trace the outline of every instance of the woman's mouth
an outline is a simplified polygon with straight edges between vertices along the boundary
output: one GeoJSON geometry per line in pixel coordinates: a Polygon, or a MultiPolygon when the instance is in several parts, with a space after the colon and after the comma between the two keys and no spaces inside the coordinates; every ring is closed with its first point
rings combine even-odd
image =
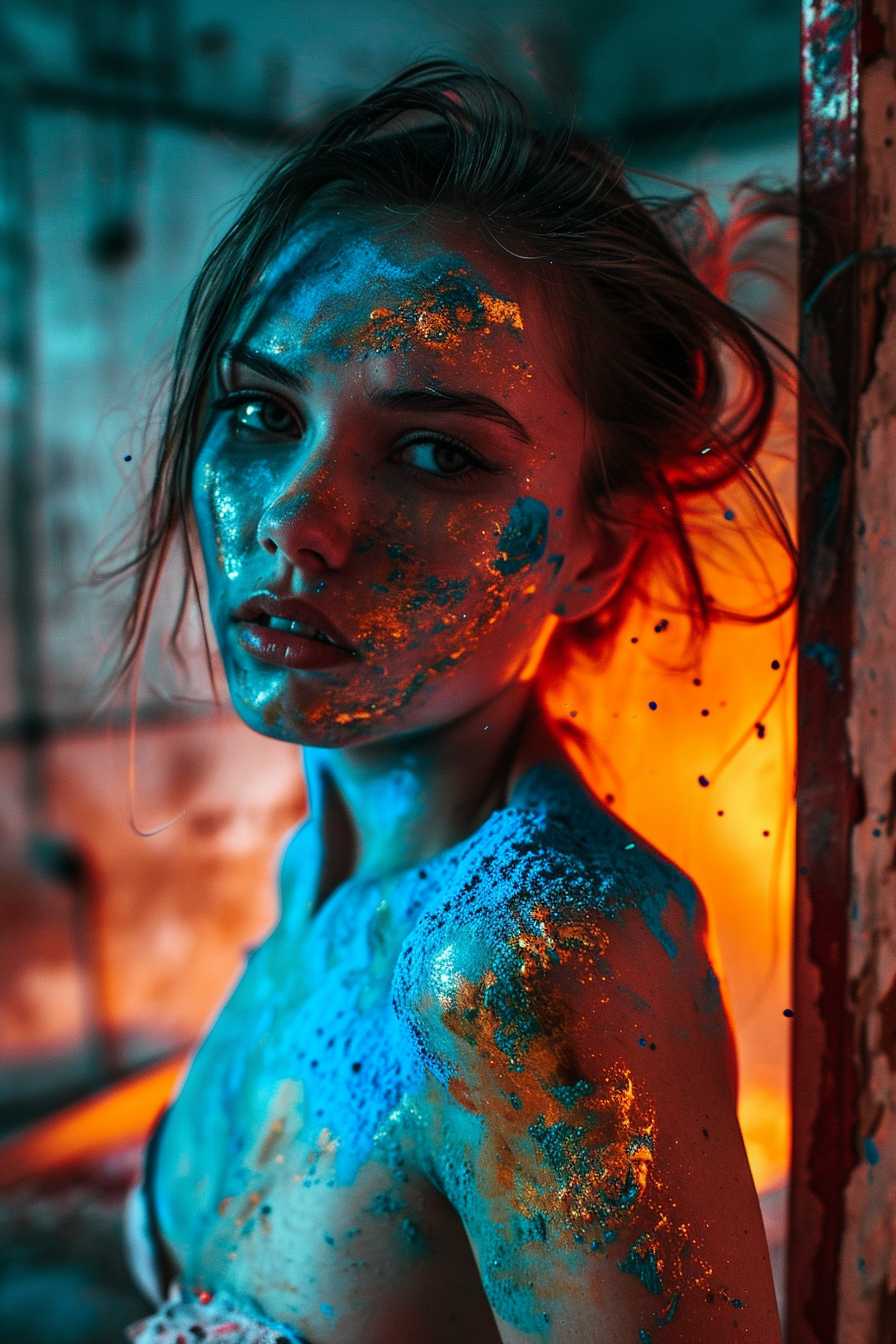
{"type": "Polygon", "coordinates": [[[279,630],[309,639],[318,640],[336,647],[341,647],[332,639],[324,633],[312,626],[300,621],[287,619],[282,617],[270,616],[266,622],[260,618],[256,623],[262,625],[266,624],[270,629],[279,630]]]}
{"type": "Polygon", "coordinates": [[[312,670],[336,667],[355,658],[352,649],[332,624],[309,603],[297,598],[278,598],[271,594],[260,594],[239,607],[232,618],[237,628],[236,637],[242,648],[261,661],[278,666],[300,670],[312,670]]]}

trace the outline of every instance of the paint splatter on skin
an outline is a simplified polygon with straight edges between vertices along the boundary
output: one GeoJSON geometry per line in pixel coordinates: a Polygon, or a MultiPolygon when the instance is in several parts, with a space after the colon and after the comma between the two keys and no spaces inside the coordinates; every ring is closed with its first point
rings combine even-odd
{"type": "MultiPolygon", "coordinates": [[[[571,777],[542,765],[527,771],[505,807],[491,802],[438,853],[410,866],[400,826],[373,860],[324,878],[334,847],[318,811],[285,851],[282,921],[249,966],[198,1055],[161,1134],[157,1195],[160,1221],[190,1288],[230,1291],[314,1340],[335,1324],[347,1344],[369,1339],[369,1313],[415,1299],[420,1338],[434,1337],[432,1309],[449,1291],[458,1315],[451,1338],[493,1341],[493,1315],[535,1335],[558,1331],[570,1283],[612,1283],[649,1333],[675,1317],[675,1332],[709,1270],[661,1184],[670,1149],[652,1090],[669,1041],[653,1053],[663,994],[625,995],[616,958],[635,926],[638,954],[701,983],[706,964],[692,884],[601,809],[571,777]],[[565,995],[575,983],[597,1013],[625,998],[626,1031],[574,1047],[579,1022],[565,995]]],[[[488,707],[486,741],[498,738],[495,700],[520,686],[521,671],[558,608],[572,621],[601,597],[600,553],[579,509],[583,415],[557,368],[552,323],[512,290],[512,278],[416,227],[382,229],[333,215],[303,228],[264,275],[228,346],[194,477],[195,506],[209,580],[211,610],[235,707],[254,728],[306,746],[308,770],[357,763],[371,744],[388,763],[348,820],[373,835],[391,816],[434,818],[400,744],[488,707]],[[272,623],[238,614],[258,597],[311,604],[311,614],[272,623]]]]}
{"type": "Polygon", "coordinates": [[[530,498],[519,498],[512,509],[507,524],[501,534],[498,544],[498,557],[495,562],[495,568],[504,575],[515,574],[528,569],[539,561],[544,553],[549,528],[549,511],[541,501],[530,498]]]}
{"type": "Polygon", "coordinates": [[[490,334],[492,326],[506,325],[516,332],[523,332],[523,321],[518,303],[478,287],[465,268],[445,270],[441,266],[432,279],[422,287],[422,292],[401,302],[396,308],[376,308],[363,325],[355,341],[343,347],[345,358],[357,357],[360,352],[377,354],[407,352],[419,342],[456,351],[468,335],[476,333],[490,334]]]}
{"type": "MultiPolygon", "coordinates": [[[[293,913],[258,953],[204,1047],[165,1128],[162,1217],[190,1281],[213,1281],[256,1296],[268,1312],[314,1333],[276,1286],[298,1258],[290,1218],[313,1227],[312,1211],[289,1215],[296,1198],[324,1201],[358,1190],[340,1225],[326,1212],[318,1244],[365,1270],[354,1240],[387,1235],[396,1264],[439,1262],[438,1242],[419,1204],[414,1171],[431,1171],[478,1246],[482,1279],[494,1310],[517,1328],[544,1335],[554,1296],[541,1256],[574,1269],[581,1257],[610,1262],[645,1289],[645,1326],[670,1318],[681,1298],[710,1283],[709,1272],[689,1229],[672,1221],[652,1167],[662,1143],[650,1096],[640,1091],[624,1058],[585,1075],[568,1044],[566,1012],[553,984],[570,967],[611,985],[614,927],[633,913],[643,916],[665,958],[677,947],[659,922],[674,907],[686,926],[694,914],[694,889],[680,873],[641,846],[627,850],[628,832],[564,774],[539,766],[521,780],[508,807],[498,811],[468,840],[389,883],[354,878],[337,889],[298,943],[293,913]],[[483,1097],[492,1097],[490,1127],[483,1127],[483,1097]],[[239,1136],[255,1130],[259,1136],[249,1148],[239,1136]]],[[[313,882],[312,835],[306,828],[297,838],[286,867],[313,882]]],[[[308,909],[300,886],[295,909],[308,909]]]]}
{"type": "Polygon", "coordinates": [[[413,231],[376,241],[367,225],[330,219],[304,227],[260,280],[221,365],[221,385],[194,471],[194,503],[208,571],[212,618],[236,707],[250,725],[272,735],[320,746],[335,746],[427,723],[443,699],[458,713],[474,679],[481,697],[484,658],[504,684],[527,655],[583,553],[576,508],[555,489],[572,490],[577,448],[569,448],[570,419],[554,428],[563,445],[545,439],[545,405],[524,353],[533,337],[520,303],[494,286],[466,258],[413,231]],[[258,591],[294,594],[313,602],[336,624],[351,658],[316,670],[258,661],[265,635],[242,628],[233,613],[258,591]],[[299,395],[257,369],[290,370],[309,387],[299,395]],[[534,476],[548,498],[535,497],[528,488],[534,476]]]}
{"type": "Polygon", "coordinates": [[[394,998],[430,1074],[439,1080],[474,1123],[447,1140],[437,1167],[440,1181],[477,1235],[484,1281],[497,1313],[523,1331],[544,1331],[537,1294],[519,1282],[517,1259],[521,1246],[560,1243],[568,1256],[605,1255],[628,1233],[636,1238],[619,1266],[661,1299],[654,1312],[671,1320],[684,1286],[708,1283],[708,1272],[685,1227],[673,1226],[664,1212],[661,1192],[651,1175],[657,1126],[649,1098],[638,1095],[624,1059],[605,1067],[599,1080],[577,1076],[577,1062],[569,1049],[566,1017],[551,990],[555,973],[569,963],[601,980],[613,980],[609,962],[612,923],[628,907],[637,908],[670,959],[677,950],[661,921],[670,899],[678,903],[688,920],[694,915],[694,889],[667,865],[659,866],[615,829],[618,823],[597,824],[593,809],[556,773],[540,770],[521,785],[513,802],[543,812],[514,817],[503,845],[491,837],[478,845],[474,863],[461,863],[451,896],[434,911],[421,914],[414,940],[406,943],[397,967],[394,998]],[[507,1101],[501,1119],[502,1144],[496,1148],[472,1138],[482,1101],[496,1090],[507,1101]],[[515,1211],[512,1223],[495,1224],[485,1192],[499,1193],[515,1211]],[[464,1160],[456,1152],[466,1141],[473,1149],[464,1160]]]}

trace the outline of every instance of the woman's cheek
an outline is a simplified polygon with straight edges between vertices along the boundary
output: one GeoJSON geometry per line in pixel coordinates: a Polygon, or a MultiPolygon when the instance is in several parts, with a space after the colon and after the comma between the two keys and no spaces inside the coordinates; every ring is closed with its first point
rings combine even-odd
{"type": "Polygon", "coordinates": [[[564,557],[550,548],[551,520],[549,509],[541,500],[521,496],[498,520],[463,537],[458,530],[451,542],[456,555],[468,557],[468,574],[429,574],[419,567],[413,578],[402,571],[403,590],[393,595],[382,589],[384,605],[390,607],[389,596],[398,599],[392,607],[394,623],[389,633],[395,643],[429,656],[430,675],[457,669],[500,632],[501,650],[493,645],[488,657],[514,660],[523,653],[553,605],[552,590],[556,585],[564,557]]]}
{"type": "Polygon", "coordinates": [[[247,560],[257,548],[257,531],[261,499],[265,499],[269,475],[255,465],[253,469],[240,471],[230,464],[219,463],[212,459],[199,462],[195,478],[194,498],[209,578],[213,582],[212,567],[228,581],[238,580],[247,560]]]}
{"type": "Polygon", "coordinates": [[[491,626],[502,617],[517,617],[516,622],[527,628],[531,624],[539,625],[545,612],[541,610],[556,584],[564,561],[562,549],[554,549],[556,525],[552,525],[551,511],[543,501],[531,496],[520,496],[510,508],[500,529],[496,528],[491,554],[481,567],[489,600],[484,604],[483,619],[491,626]]]}
{"type": "Polygon", "coordinates": [[[397,532],[381,536],[368,558],[373,572],[367,582],[371,602],[359,615],[361,645],[371,651],[382,646],[419,652],[422,660],[442,654],[448,658],[438,670],[446,671],[478,643],[483,633],[495,624],[526,587],[533,587],[534,571],[545,549],[548,527],[546,506],[536,501],[523,498],[484,525],[480,518],[471,526],[469,512],[430,520],[429,539],[417,535],[417,545],[396,542],[397,532]]]}

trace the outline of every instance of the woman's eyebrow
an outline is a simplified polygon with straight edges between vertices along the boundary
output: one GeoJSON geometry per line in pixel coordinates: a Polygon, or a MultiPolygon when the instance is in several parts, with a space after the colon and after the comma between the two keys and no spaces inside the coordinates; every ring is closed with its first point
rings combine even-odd
{"type": "Polygon", "coordinates": [[[303,393],[307,392],[308,382],[304,375],[294,370],[287,368],[276,361],[242,343],[232,343],[224,348],[220,357],[220,364],[239,364],[271,380],[303,393]]]}
{"type": "Polygon", "coordinates": [[[372,392],[370,398],[374,405],[391,410],[418,411],[433,413],[455,413],[489,419],[510,428],[514,435],[527,444],[531,442],[531,436],[521,422],[499,403],[482,394],[429,388],[419,389],[378,389],[372,392]]]}

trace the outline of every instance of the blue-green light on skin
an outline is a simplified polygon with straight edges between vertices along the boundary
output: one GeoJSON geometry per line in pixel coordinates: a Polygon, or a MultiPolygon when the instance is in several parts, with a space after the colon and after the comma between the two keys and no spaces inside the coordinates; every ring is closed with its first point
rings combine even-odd
{"type": "Polygon", "coordinates": [[[197,458],[194,497],[216,632],[235,705],[257,730],[303,744],[311,817],[284,852],[281,923],[258,950],[199,1053],[162,1131],[159,1216],[188,1283],[210,1276],[314,1337],[328,1318],[341,1324],[384,1267],[403,1284],[439,1253],[433,1182],[477,1251],[465,1264],[501,1320],[542,1338],[558,1327],[542,1272],[608,1274],[670,1320],[675,1309],[676,1249],[625,1250],[646,1225],[663,1236],[653,1188],[654,1106],[639,1066],[658,1060],[621,1033],[618,1057],[581,1074],[557,1046],[557,975],[612,977],[612,937],[633,926],[666,970],[696,928],[697,898],[691,883],[600,807],[548,744],[511,771],[517,743],[541,722],[525,668],[554,614],[575,621],[598,608],[612,584],[580,511],[582,412],[557,368],[552,316],[532,311],[511,272],[476,248],[391,219],[383,230],[348,212],[309,220],[264,274],[228,343],[216,410],[197,458]],[[309,670],[255,659],[240,642],[232,612],[258,590],[313,601],[346,640],[344,660],[309,670]],[[419,410],[422,391],[492,399],[493,412],[419,410]],[[296,1252],[295,1228],[327,1267],[346,1252],[344,1297],[296,1252]],[[509,1174],[496,1168],[504,1138],[520,1147],[509,1174]],[[469,450],[456,473],[445,440],[469,450]],[[265,397],[275,398],[279,414],[264,419],[265,397]]]}
{"type": "Polygon", "coordinates": [[[300,229],[264,273],[227,344],[220,376],[226,409],[213,412],[194,472],[195,509],[208,573],[212,619],[237,710],[257,730],[314,746],[361,742],[461,712],[512,679],[555,604],[547,592],[560,569],[572,572],[594,542],[572,541],[577,509],[573,417],[563,424],[563,452],[546,439],[535,362],[522,354],[532,340],[524,309],[460,250],[443,246],[421,227],[376,232],[368,217],[320,213],[300,229]],[[314,599],[340,627],[357,655],[351,665],[313,675],[259,663],[240,646],[231,612],[258,590],[283,591],[314,599]],[[539,445],[486,410],[482,417],[382,410],[391,396],[422,388],[440,396],[489,398],[519,428],[529,416],[539,427],[539,445]],[[467,475],[444,484],[436,469],[401,464],[438,461],[420,440],[421,426],[470,445],[458,459],[467,475]],[[343,430],[342,405],[357,419],[358,451],[343,430]],[[540,499],[519,488],[532,477],[545,489],[540,499]],[[244,387],[252,402],[234,406],[244,387]],[[553,558],[545,560],[549,529],[553,558]],[[400,446],[410,434],[414,450],[400,446]]]}

